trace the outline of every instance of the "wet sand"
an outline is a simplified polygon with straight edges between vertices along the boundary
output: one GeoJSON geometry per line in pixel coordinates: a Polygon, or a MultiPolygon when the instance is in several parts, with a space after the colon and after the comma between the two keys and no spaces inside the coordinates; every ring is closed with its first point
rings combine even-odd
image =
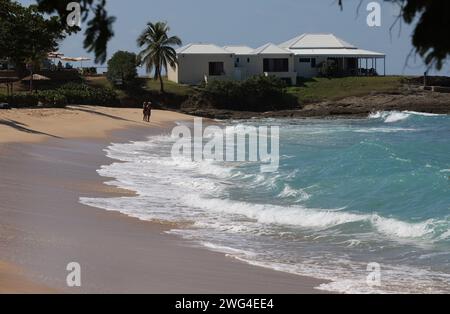
{"type": "Polygon", "coordinates": [[[303,277],[248,265],[219,253],[209,251],[190,242],[165,233],[171,226],[155,222],[142,221],[116,213],[82,205],[78,201],[79,197],[130,195],[130,191],[121,190],[102,184],[107,179],[97,175],[96,171],[101,165],[113,162],[105,157],[103,150],[109,143],[143,139],[149,135],[163,132],[169,126],[170,118],[150,128],[139,125],[126,125],[115,131],[105,130],[102,136],[77,138],[75,134],[65,137],[40,138],[36,141],[19,142],[0,145],[0,271],[0,293],[51,293],[55,292],[70,293],[320,293],[313,289],[322,282],[312,278],[303,277]],[[81,265],[82,288],[69,288],[66,284],[66,265],[74,261],[81,265]]]}

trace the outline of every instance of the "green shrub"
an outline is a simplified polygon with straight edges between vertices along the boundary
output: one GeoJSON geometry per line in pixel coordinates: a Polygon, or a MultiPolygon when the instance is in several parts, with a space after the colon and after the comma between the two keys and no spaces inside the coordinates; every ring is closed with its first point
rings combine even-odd
{"type": "Polygon", "coordinates": [[[61,93],[57,90],[46,90],[42,91],[38,91],[37,96],[39,103],[45,106],[63,107],[67,104],[67,100],[64,94],[61,93]]]}
{"type": "Polygon", "coordinates": [[[118,100],[116,92],[112,89],[108,88],[99,88],[91,87],[85,84],[70,83],[62,86],[57,90],[66,97],[67,103],[72,104],[97,105],[111,105],[116,104],[118,100]]]}
{"type": "Polygon", "coordinates": [[[291,108],[297,105],[296,99],[285,93],[285,83],[280,79],[274,76],[256,76],[241,82],[226,80],[228,81],[213,81],[207,85],[201,93],[203,97],[207,97],[214,106],[219,109],[226,109],[244,111],[253,111],[258,112],[284,109],[291,108]]]}
{"type": "Polygon", "coordinates": [[[4,95],[0,97],[0,102],[4,102],[9,104],[12,106],[21,108],[22,107],[30,107],[37,106],[39,101],[37,95],[33,94],[23,93],[17,93],[12,96],[8,96],[4,95]]]}
{"type": "Polygon", "coordinates": [[[63,107],[68,104],[93,105],[114,105],[118,103],[117,95],[114,90],[107,88],[96,88],[90,87],[84,84],[70,83],[53,90],[42,90],[32,94],[26,93],[19,93],[12,96],[1,96],[0,101],[8,103],[15,107],[31,107],[39,105],[50,106],[63,107]]]}

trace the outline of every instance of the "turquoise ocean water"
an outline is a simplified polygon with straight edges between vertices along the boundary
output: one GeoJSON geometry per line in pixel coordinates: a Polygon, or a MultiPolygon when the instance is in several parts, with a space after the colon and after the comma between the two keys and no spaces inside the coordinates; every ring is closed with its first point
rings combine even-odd
{"type": "Polygon", "coordinates": [[[111,184],[137,191],[139,196],[119,198],[82,198],[82,203],[111,210],[116,210],[138,218],[150,220],[157,219],[179,222],[188,222],[187,227],[171,231],[210,249],[227,253],[230,257],[263,267],[330,280],[317,289],[351,293],[393,293],[450,292],[450,116],[425,114],[410,112],[381,112],[359,120],[277,119],[224,122],[237,128],[247,125],[280,126],[280,169],[274,173],[260,173],[260,163],[195,162],[171,158],[170,153],[174,140],[170,135],[153,136],[146,141],[110,145],[106,151],[109,157],[119,161],[102,167],[98,173],[115,179],[111,184]],[[378,263],[381,268],[381,286],[369,286],[366,280],[368,263],[378,263]]]}

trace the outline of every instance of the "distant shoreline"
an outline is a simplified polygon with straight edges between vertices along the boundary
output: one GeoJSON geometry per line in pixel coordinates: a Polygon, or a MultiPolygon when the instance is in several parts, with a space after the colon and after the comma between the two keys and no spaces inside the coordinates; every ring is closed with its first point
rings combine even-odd
{"type": "Polygon", "coordinates": [[[391,93],[375,93],[371,95],[347,97],[339,100],[334,100],[306,103],[301,109],[272,111],[268,112],[254,112],[223,110],[210,108],[186,109],[180,111],[184,113],[215,119],[223,120],[230,119],[273,118],[366,118],[372,113],[382,111],[413,111],[438,114],[450,114],[450,93],[437,93],[429,91],[417,90],[391,93]]]}

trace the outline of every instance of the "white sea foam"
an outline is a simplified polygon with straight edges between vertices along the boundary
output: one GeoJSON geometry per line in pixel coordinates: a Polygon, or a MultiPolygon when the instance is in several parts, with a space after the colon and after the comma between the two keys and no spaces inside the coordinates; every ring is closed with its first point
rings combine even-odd
{"type": "MultiPolygon", "coordinates": [[[[104,166],[98,171],[102,176],[115,178],[110,184],[137,191],[138,197],[106,198],[80,198],[81,202],[87,205],[113,210],[144,220],[191,221],[195,227],[191,230],[194,240],[200,239],[203,245],[210,249],[217,250],[256,265],[289,272],[332,280],[332,283],[323,285],[319,288],[341,292],[369,293],[375,291],[367,288],[364,277],[355,277],[354,272],[345,269],[352,262],[346,261],[345,267],[337,263],[327,267],[317,261],[303,264],[293,264],[258,260],[254,252],[227,244],[230,237],[240,237],[260,235],[278,235],[287,230],[304,230],[313,235],[310,239],[323,237],[326,241],[330,239],[330,235],[338,234],[347,227],[360,229],[367,234],[367,238],[397,240],[412,239],[414,243],[429,240],[438,235],[434,234],[439,221],[431,220],[415,222],[404,221],[375,214],[366,214],[348,211],[344,208],[336,209],[310,208],[298,204],[312,197],[303,189],[295,189],[285,182],[287,178],[294,179],[298,170],[288,174],[267,175],[236,170],[232,165],[214,163],[206,161],[197,163],[180,158],[174,160],[168,155],[163,155],[165,150],[169,151],[173,139],[169,136],[153,137],[148,141],[119,144],[112,144],[106,151],[108,156],[123,162],[104,166]],[[236,188],[236,182],[242,181],[252,188],[279,191],[280,183],[286,184],[278,195],[279,200],[286,199],[296,205],[289,206],[258,204],[251,201],[231,200],[226,189],[231,185],[236,188]],[[201,229],[208,233],[221,232],[217,242],[202,239],[201,229]]],[[[351,239],[345,238],[342,246],[349,248],[367,245],[366,238],[360,237],[357,232],[351,239]]],[[[441,225],[439,241],[448,238],[448,231],[441,225]]],[[[444,168],[441,172],[450,171],[444,168]]]]}
{"type": "Polygon", "coordinates": [[[410,117],[411,114],[404,112],[393,111],[391,112],[385,112],[381,111],[379,112],[373,113],[369,115],[370,120],[371,119],[383,119],[385,123],[392,123],[401,121],[406,119],[410,117]]]}
{"type": "MultiPolygon", "coordinates": [[[[233,176],[230,168],[207,161],[196,163],[189,160],[166,158],[149,154],[146,150],[155,146],[155,142],[159,145],[171,142],[165,137],[159,137],[148,142],[137,142],[126,144],[112,144],[107,151],[109,156],[126,162],[103,166],[99,171],[100,175],[117,178],[114,182],[122,187],[137,191],[142,198],[96,199],[82,198],[81,201],[86,204],[114,210],[119,210],[127,214],[143,219],[150,219],[161,218],[161,214],[153,212],[146,208],[146,202],[151,201],[157,204],[163,204],[167,202],[170,208],[170,201],[178,205],[174,208],[181,208],[179,212],[166,213],[163,217],[178,216],[191,210],[194,214],[199,210],[208,215],[219,212],[224,214],[239,215],[256,221],[261,224],[274,224],[307,228],[325,229],[356,222],[367,222],[378,232],[392,238],[421,238],[433,232],[433,221],[414,223],[406,222],[373,214],[364,214],[347,212],[341,209],[321,209],[307,208],[299,205],[283,206],[264,204],[258,204],[219,198],[210,196],[217,194],[223,190],[225,184],[220,181],[233,176]],[[144,171],[141,163],[150,163],[151,167],[147,166],[144,171]],[[212,175],[219,180],[207,178],[212,175]],[[142,153],[136,155],[136,149],[142,153]]],[[[302,189],[294,189],[286,184],[283,190],[278,194],[278,198],[294,198],[296,202],[304,201],[312,197],[302,189]]],[[[262,184],[267,188],[275,188],[278,181],[283,179],[282,175],[272,176],[268,178],[259,173],[253,182],[257,184],[262,184]]]]}
{"type": "Polygon", "coordinates": [[[416,238],[421,238],[433,232],[433,226],[435,222],[433,220],[417,223],[411,223],[398,220],[391,218],[385,218],[375,214],[360,214],[345,212],[341,209],[329,210],[306,208],[298,205],[287,207],[272,205],[250,203],[234,201],[223,199],[205,199],[195,195],[191,195],[185,197],[185,203],[189,206],[217,212],[242,215],[263,224],[273,224],[302,227],[303,228],[330,228],[349,223],[358,222],[366,222],[371,224],[378,232],[387,236],[393,239],[416,238]]]}
{"type": "Polygon", "coordinates": [[[442,114],[437,114],[421,112],[411,111],[404,111],[405,113],[419,116],[432,117],[433,117],[446,116],[442,114]]]}
{"type": "Polygon", "coordinates": [[[434,117],[444,116],[442,115],[429,113],[410,111],[377,111],[379,112],[372,113],[369,115],[369,119],[383,119],[385,123],[393,123],[405,120],[412,116],[434,117]]]}
{"type": "Polygon", "coordinates": [[[368,286],[367,281],[368,272],[366,263],[357,263],[344,259],[330,260],[325,264],[320,264],[314,258],[307,260],[300,264],[291,264],[267,261],[262,261],[255,258],[248,258],[240,251],[237,255],[230,254],[237,259],[252,265],[272,269],[278,271],[330,281],[319,285],[316,289],[321,290],[349,294],[379,294],[402,293],[448,293],[450,276],[440,273],[405,266],[399,267],[388,265],[382,265],[382,287],[368,286]],[[351,269],[347,265],[352,265],[351,269]]]}
{"type": "MultiPolygon", "coordinates": [[[[134,190],[145,199],[133,198],[109,199],[92,199],[86,198],[80,199],[83,203],[94,206],[121,211],[127,214],[143,219],[150,219],[161,218],[161,213],[156,213],[147,209],[145,205],[149,200],[157,204],[163,204],[170,207],[171,202],[176,204],[175,208],[181,208],[179,212],[166,213],[163,217],[178,216],[194,209],[202,211],[206,216],[218,211],[225,214],[238,215],[251,219],[261,224],[274,224],[307,228],[326,229],[349,223],[362,222],[370,224],[376,231],[393,239],[400,238],[418,238],[429,236],[433,231],[434,221],[430,220],[416,223],[407,222],[391,218],[387,218],[374,214],[364,214],[347,212],[343,210],[307,208],[299,205],[287,206],[281,206],[266,204],[257,204],[214,197],[211,195],[219,195],[227,185],[223,180],[247,175],[239,172],[232,173],[232,168],[212,162],[206,161],[197,163],[180,158],[175,160],[169,157],[161,157],[153,153],[155,145],[161,148],[171,143],[170,136],[158,136],[148,141],[123,144],[112,144],[107,150],[108,156],[125,162],[102,167],[98,172],[103,176],[116,178],[113,184],[134,190]],[[142,168],[146,162],[149,166],[142,168]]],[[[278,198],[290,198],[298,203],[309,199],[312,196],[302,189],[294,189],[286,183],[284,189],[278,194],[278,198]]],[[[267,177],[262,174],[256,174],[252,184],[261,185],[269,189],[273,189],[277,187],[278,182],[284,180],[281,174],[274,176],[267,177]]]]}
{"type": "Polygon", "coordinates": [[[385,218],[377,215],[373,215],[369,218],[374,227],[375,226],[378,231],[387,235],[400,238],[418,238],[423,237],[433,232],[433,228],[434,220],[429,220],[424,222],[416,223],[411,223],[405,222],[390,218],[385,218]]]}
{"type": "Polygon", "coordinates": [[[243,250],[230,247],[221,245],[213,244],[215,243],[201,241],[199,244],[212,250],[213,251],[229,254],[234,257],[239,256],[243,258],[249,258],[253,257],[257,255],[256,253],[243,250]]]}
{"type": "Polygon", "coordinates": [[[202,198],[196,195],[191,195],[185,197],[185,203],[190,206],[198,208],[202,208],[209,211],[241,215],[248,218],[253,219],[262,224],[274,224],[303,227],[308,228],[325,228],[360,220],[360,216],[344,212],[340,213],[329,211],[310,209],[299,206],[285,207],[273,205],[257,204],[221,199],[208,199],[202,198]]]}
{"type": "Polygon", "coordinates": [[[387,133],[406,132],[413,132],[417,131],[417,129],[411,128],[391,127],[375,127],[371,128],[364,128],[351,130],[356,133],[387,133]]]}
{"type": "Polygon", "coordinates": [[[294,198],[296,202],[300,202],[305,201],[311,198],[311,195],[306,192],[302,189],[294,189],[290,186],[286,184],[284,189],[278,195],[279,198],[294,198]]]}

